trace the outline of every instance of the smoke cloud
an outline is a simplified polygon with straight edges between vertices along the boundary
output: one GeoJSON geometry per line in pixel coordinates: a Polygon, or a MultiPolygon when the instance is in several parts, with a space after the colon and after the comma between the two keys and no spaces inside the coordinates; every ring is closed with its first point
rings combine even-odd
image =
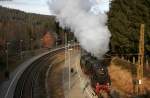
{"type": "Polygon", "coordinates": [[[102,57],[109,49],[109,42],[111,34],[110,33],[107,26],[106,25],[107,19],[107,15],[105,14],[100,13],[96,14],[93,14],[91,10],[93,6],[93,3],[90,1],[92,0],[52,0],[50,3],[50,8],[54,13],[56,16],[56,21],[58,21],[59,22],[61,27],[65,28],[66,27],[70,28],[79,42],[82,48],[89,52],[95,56],[98,57],[102,57]]]}

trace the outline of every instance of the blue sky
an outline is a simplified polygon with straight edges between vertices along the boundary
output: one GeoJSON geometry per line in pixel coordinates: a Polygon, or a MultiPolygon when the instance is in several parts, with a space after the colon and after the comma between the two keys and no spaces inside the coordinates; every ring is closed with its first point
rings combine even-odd
{"type": "MultiPolygon", "coordinates": [[[[51,15],[51,14],[48,4],[47,5],[48,0],[14,0],[10,1],[8,0],[6,1],[0,1],[0,5],[3,5],[1,6],[12,8],[21,10],[27,12],[42,14],[47,15],[51,15]]],[[[108,11],[109,7],[109,0],[95,0],[95,2],[100,3],[94,7],[96,8],[94,9],[101,11],[101,12],[108,11]]]]}

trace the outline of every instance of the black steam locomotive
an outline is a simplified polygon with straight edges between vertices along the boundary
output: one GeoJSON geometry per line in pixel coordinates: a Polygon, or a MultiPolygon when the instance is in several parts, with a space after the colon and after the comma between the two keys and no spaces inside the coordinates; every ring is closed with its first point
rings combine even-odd
{"type": "Polygon", "coordinates": [[[97,59],[97,58],[93,56],[89,53],[82,49],[81,52],[81,54],[80,65],[83,72],[90,77],[91,81],[91,85],[96,94],[99,96],[100,92],[103,91],[107,93],[111,92],[110,91],[110,83],[111,85],[110,77],[108,73],[108,69],[107,68],[111,59],[112,58],[110,58],[106,56],[105,55],[103,59],[97,59]]]}

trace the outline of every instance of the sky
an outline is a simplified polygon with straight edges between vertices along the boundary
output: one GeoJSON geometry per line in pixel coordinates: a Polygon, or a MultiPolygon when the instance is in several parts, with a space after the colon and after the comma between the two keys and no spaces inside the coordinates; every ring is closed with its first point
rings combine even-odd
{"type": "MultiPolygon", "coordinates": [[[[27,12],[40,14],[47,15],[52,15],[52,13],[49,8],[49,5],[46,3],[51,0],[0,0],[0,5],[6,7],[15,9],[19,9],[19,10],[27,12]]],[[[97,13],[99,11],[103,13],[104,12],[108,11],[109,9],[109,0],[91,0],[94,4],[93,9],[92,9],[94,13],[97,13]]]]}

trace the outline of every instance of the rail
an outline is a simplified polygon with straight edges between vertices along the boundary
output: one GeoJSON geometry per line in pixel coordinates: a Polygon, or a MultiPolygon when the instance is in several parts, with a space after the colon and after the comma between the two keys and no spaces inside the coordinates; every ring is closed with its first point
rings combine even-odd
{"type": "MultiPolygon", "coordinates": [[[[44,58],[49,55],[49,54],[54,53],[57,51],[62,50],[66,48],[68,48],[68,46],[62,46],[58,47],[49,51],[39,55],[35,57],[34,57],[28,61],[27,61],[20,65],[20,67],[22,67],[22,69],[21,69],[17,72],[15,74],[9,85],[8,89],[7,90],[4,98],[12,98],[16,95],[14,95],[17,87],[17,85],[21,85],[24,86],[25,82],[26,84],[25,80],[20,80],[20,79],[22,76],[25,72],[25,71],[29,69],[30,71],[30,72],[26,72],[28,73],[27,75],[27,76],[26,76],[24,76],[22,77],[29,78],[27,77],[28,75],[29,77],[30,75],[31,70],[35,67],[33,67],[29,66],[33,64],[36,65],[36,64],[33,63],[39,63],[35,61],[39,60],[40,63],[40,59],[44,57],[44,58]],[[18,81],[22,81],[20,83],[22,84],[17,84],[20,82],[18,81]],[[25,65],[27,66],[22,66],[24,65],[25,65]]],[[[20,91],[21,89],[20,96],[22,96],[22,94],[23,88],[20,88],[19,86],[18,91],[20,91]]],[[[34,77],[37,73],[37,71],[35,71],[31,76],[31,77],[34,77]]],[[[70,47],[77,46],[79,46],[79,44],[73,44],[75,45],[70,45],[70,47]]],[[[32,83],[34,80],[29,81],[32,83]]],[[[14,97],[17,98],[22,98],[20,97],[14,97]]],[[[35,68],[35,69],[39,69],[37,68],[39,67],[35,68]]],[[[33,85],[31,84],[30,84],[31,86],[33,85]]],[[[45,59],[44,61],[46,61],[45,59]]]]}

